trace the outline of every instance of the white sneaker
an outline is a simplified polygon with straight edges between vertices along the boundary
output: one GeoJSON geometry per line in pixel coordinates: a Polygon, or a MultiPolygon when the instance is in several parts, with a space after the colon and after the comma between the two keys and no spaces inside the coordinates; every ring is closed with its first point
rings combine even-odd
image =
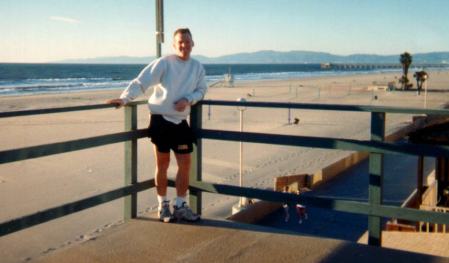
{"type": "Polygon", "coordinates": [[[170,211],[169,201],[164,201],[163,200],[161,209],[159,210],[158,211],[159,220],[165,223],[166,223],[170,222],[173,218],[173,216],[170,211]]]}
{"type": "Polygon", "coordinates": [[[179,221],[182,220],[190,222],[195,222],[200,220],[201,219],[199,215],[194,213],[187,205],[186,202],[183,202],[181,207],[174,206],[174,212],[173,214],[175,218],[179,221]]]}

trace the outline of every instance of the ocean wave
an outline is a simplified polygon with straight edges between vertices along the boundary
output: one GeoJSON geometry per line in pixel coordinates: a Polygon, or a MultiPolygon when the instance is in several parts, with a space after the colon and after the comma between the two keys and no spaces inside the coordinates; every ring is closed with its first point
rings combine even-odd
{"type": "Polygon", "coordinates": [[[83,77],[79,78],[53,78],[35,79],[27,79],[25,80],[32,81],[41,81],[45,82],[62,81],[93,81],[108,80],[112,80],[112,78],[92,78],[83,77]]]}
{"type": "Polygon", "coordinates": [[[106,78],[72,78],[70,79],[31,79],[24,81],[0,81],[0,95],[14,95],[38,93],[56,93],[91,90],[103,90],[112,89],[125,88],[130,81],[117,81],[106,78]]]}

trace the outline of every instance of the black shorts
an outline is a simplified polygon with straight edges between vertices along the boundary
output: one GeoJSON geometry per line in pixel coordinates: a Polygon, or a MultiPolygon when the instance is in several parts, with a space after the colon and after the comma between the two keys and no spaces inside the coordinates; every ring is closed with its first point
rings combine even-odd
{"type": "Polygon", "coordinates": [[[192,130],[185,119],[180,124],[175,124],[164,119],[162,115],[152,114],[151,117],[150,124],[148,128],[148,135],[156,146],[159,152],[168,153],[171,149],[176,153],[191,153],[193,150],[193,145],[196,141],[196,138],[192,130]]]}

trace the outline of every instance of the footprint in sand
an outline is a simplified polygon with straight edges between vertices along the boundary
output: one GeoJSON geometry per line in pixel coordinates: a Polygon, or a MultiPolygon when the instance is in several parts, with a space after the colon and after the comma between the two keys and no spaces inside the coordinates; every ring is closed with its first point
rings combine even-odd
{"type": "Polygon", "coordinates": [[[95,234],[97,234],[103,232],[103,229],[99,228],[95,230],[94,233],[95,234]]]}
{"type": "Polygon", "coordinates": [[[43,254],[47,254],[48,253],[56,250],[56,248],[51,247],[49,248],[42,253],[43,254]]]}

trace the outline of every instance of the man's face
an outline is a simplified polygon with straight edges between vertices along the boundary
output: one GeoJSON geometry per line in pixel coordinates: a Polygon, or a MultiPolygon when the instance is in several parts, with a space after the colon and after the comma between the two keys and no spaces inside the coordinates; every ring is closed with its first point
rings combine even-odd
{"type": "Polygon", "coordinates": [[[188,60],[194,44],[189,34],[185,33],[183,34],[179,33],[175,35],[174,40],[173,46],[176,52],[176,54],[180,59],[184,60],[188,60]]]}

